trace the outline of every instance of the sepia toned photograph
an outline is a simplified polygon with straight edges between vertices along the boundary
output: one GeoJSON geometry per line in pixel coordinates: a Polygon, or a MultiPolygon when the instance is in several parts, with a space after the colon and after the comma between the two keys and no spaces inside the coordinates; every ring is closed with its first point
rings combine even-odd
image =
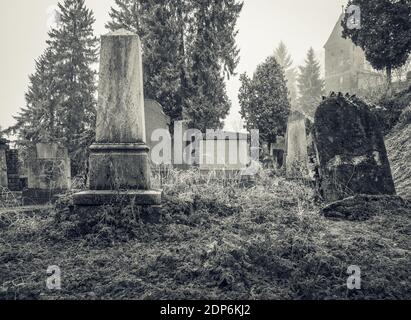
{"type": "Polygon", "coordinates": [[[0,32],[3,44],[0,57],[0,301],[155,301],[149,312],[164,319],[188,319],[206,316],[212,319],[259,317],[258,301],[295,301],[410,300],[411,292],[411,0],[0,0],[0,32]]]}

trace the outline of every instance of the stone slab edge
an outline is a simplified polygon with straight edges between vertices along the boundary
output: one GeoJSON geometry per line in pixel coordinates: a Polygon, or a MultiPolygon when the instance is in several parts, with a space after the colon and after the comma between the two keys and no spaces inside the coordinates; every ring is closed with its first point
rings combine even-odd
{"type": "Polygon", "coordinates": [[[161,205],[162,194],[162,190],[146,190],[148,191],[141,190],[119,191],[85,191],[74,194],[73,196],[74,206],[99,206],[103,205],[123,203],[125,202],[130,203],[134,203],[135,205],[150,206],[161,205]]]}

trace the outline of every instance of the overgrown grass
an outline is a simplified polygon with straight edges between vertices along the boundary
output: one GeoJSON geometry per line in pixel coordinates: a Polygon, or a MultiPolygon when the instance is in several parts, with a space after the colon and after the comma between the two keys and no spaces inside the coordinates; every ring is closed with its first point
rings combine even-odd
{"type": "Polygon", "coordinates": [[[288,181],[279,175],[267,172],[260,173],[253,184],[245,184],[237,179],[222,182],[192,171],[171,171],[161,182],[165,194],[161,222],[157,224],[145,224],[140,221],[138,212],[126,207],[120,213],[110,207],[103,207],[85,230],[82,218],[63,209],[71,202],[68,195],[55,210],[32,215],[2,217],[0,227],[0,298],[15,299],[405,299],[411,298],[410,266],[410,210],[402,212],[387,212],[364,222],[328,221],[320,215],[311,187],[299,181],[288,181]],[[47,268],[52,265],[60,266],[62,273],[62,291],[51,291],[46,288],[47,268]],[[360,266],[362,273],[362,289],[354,292],[347,289],[347,268],[352,265],[360,266]]]}
{"type": "Polygon", "coordinates": [[[22,200],[17,197],[15,193],[12,192],[7,188],[0,186],[0,210],[3,209],[13,207],[17,207],[22,205],[21,201],[22,200]]]}

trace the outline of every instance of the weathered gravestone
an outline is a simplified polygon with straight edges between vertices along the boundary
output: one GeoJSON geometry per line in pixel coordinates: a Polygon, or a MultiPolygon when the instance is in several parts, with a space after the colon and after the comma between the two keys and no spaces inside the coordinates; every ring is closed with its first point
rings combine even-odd
{"type": "Polygon", "coordinates": [[[286,147],[287,151],[286,156],[286,172],[288,177],[293,178],[308,178],[308,149],[306,132],[305,117],[301,112],[295,110],[291,112],[288,120],[287,131],[287,138],[286,136],[287,143],[286,147]]]}
{"type": "Polygon", "coordinates": [[[21,191],[20,170],[20,164],[19,153],[17,149],[8,149],[6,152],[7,165],[8,183],[8,189],[12,191],[21,191]]]}
{"type": "Polygon", "coordinates": [[[283,136],[279,136],[278,138],[277,136],[277,142],[272,144],[271,147],[271,152],[274,162],[277,166],[279,168],[283,167],[284,162],[284,157],[286,149],[286,144],[285,139],[283,136]]]}
{"type": "Polygon", "coordinates": [[[57,190],[65,191],[71,188],[71,166],[67,148],[63,147],[56,143],[38,143],[32,151],[32,156],[28,163],[27,171],[28,177],[28,189],[57,190]]]}
{"type": "Polygon", "coordinates": [[[55,194],[63,193],[71,188],[71,164],[67,149],[56,143],[38,143],[30,150],[27,161],[27,178],[28,188],[23,191],[23,202],[28,205],[35,204],[41,204],[49,202],[55,194]]]}
{"type": "Polygon", "coordinates": [[[164,113],[163,108],[157,101],[149,99],[145,99],[144,102],[145,121],[146,133],[146,143],[148,147],[152,150],[156,145],[159,141],[152,140],[153,133],[159,129],[170,131],[171,119],[164,113]]]}
{"type": "Polygon", "coordinates": [[[118,31],[102,36],[101,45],[99,86],[96,132],[96,142],[90,147],[89,170],[88,182],[89,190],[74,195],[74,204],[78,206],[95,206],[118,203],[132,203],[136,205],[147,206],[161,204],[161,191],[151,190],[150,175],[150,168],[148,156],[149,149],[146,144],[146,138],[141,47],[141,42],[137,35],[125,30],[118,31]]]}
{"type": "MultiPolygon", "coordinates": [[[[153,149],[158,145],[159,145],[158,136],[160,130],[170,132],[171,119],[164,113],[163,108],[157,101],[149,99],[145,99],[144,104],[145,121],[146,133],[146,143],[150,150],[149,153],[149,159],[153,160],[156,156],[152,156],[153,149]]],[[[155,173],[162,175],[166,174],[169,169],[171,169],[171,163],[165,163],[159,164],[154,161],[150,161],[151,169],[155,173]]],[[[171,135],[170,138],[171,141],[171,135]]]]}
{"type": "Polygon", "coordinates": [[[7,188],[8,186],[7,163],[6,153],[7,147],[7,141],[3,139],[0,139],[0,187],[4,187],[7,188]]]}
{"type": "Polygon", "coordinates": [[[314,129],[314,140],[318,164],[318,183],[321,195],[327,202],[337,201],[355,195],[363,194],[374,195],[395,195],[395,189],[388,160],[383,136],[380,130],[377,120],[365,103],[356,98],[349,98],[338,95],[333,95],[323,101],[318,108],[315,116],[314,129]]]}
{"type": "Polygon", "coordinates": [[[250,151],[249,135],[245,133],[222,131],[218,131],[212,132],[207,132],[199,142],[199,167],[202,172],[225,171],[229,174],[239,173],[241,170],[245,169],[250,160],[249,149],[250,151]]]}

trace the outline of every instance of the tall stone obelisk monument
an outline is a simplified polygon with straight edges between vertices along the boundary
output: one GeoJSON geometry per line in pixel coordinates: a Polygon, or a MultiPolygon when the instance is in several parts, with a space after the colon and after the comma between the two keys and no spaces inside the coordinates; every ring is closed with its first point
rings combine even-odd
{"type": "Polygon", "coordinates": [[[143,73],[141,49],[141,43],[138,35],[124,30],[119,30],[102,36],[101,48],[96,131],[96,141],[90,148],[88,185],[90,190],[79,193],[74,196],[74,204],[81,206],[91,206],[107,204],[128,200],[138,205],[156,205],[161,203],[161,191],[151,190],[150,177],[150,169],[148,155],[149,150],[146,144],[143,81],[143,73]]]}

